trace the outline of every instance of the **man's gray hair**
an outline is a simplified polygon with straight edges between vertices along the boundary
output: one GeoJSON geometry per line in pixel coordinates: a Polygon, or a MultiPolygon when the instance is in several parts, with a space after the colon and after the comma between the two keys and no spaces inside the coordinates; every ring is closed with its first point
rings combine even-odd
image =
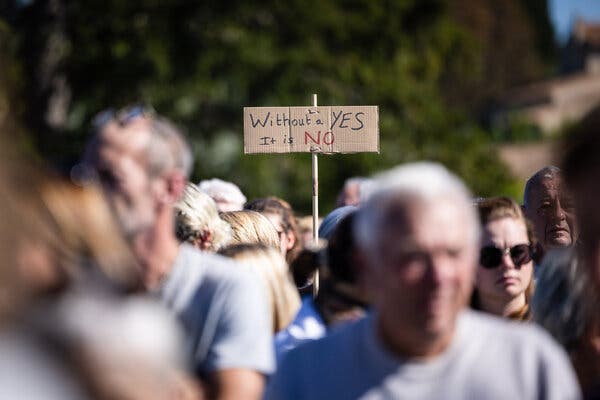
{"type": "Polygon", "coordinates": [[[523,207],[527,208],[530,198],[532,192],[535,187],[537,187],[542,179],[551,179],[560,174],[561,174],[561,169],[555,166],[550,165],[542,168],[533,175],[528,179],[525,185],[523,196],[523,207]]]}
{"type": "Polygon", "coordinates": [[[152,174],[159,174],[170,168],[176,168],[183,172],[188,179],[190,175],[193,165],[193,155],[189,144],[182,132],[170,121],[162,116],[149,117],[151,140],[147,150],[149,169],[152,174]]]}
{"type": "MultiPolygon", "coordinates": [[[[138,117],[146,119],[150,136],[150,141],[145,151],[148,173],[152,176],[157,176],[169,169],[175,168],[183,172],[187,179],[189,178],[193,165],[193,156],[191,148],[187,140],[179,128],[166,118],[156,115],[138,117]]],[[[98,162],[99,153],[99,147],[101,142],[102,128],[97,128],[88,142],[85,149],[82,163],[78,165],[71,171],[72,177],[76,181],[88,179],[90,173],[89,169],[98,162]]]]}
{"type": "Polygon", "coordinates": [[[456,176],[440,164],[431,162],[419,162],[399,166],[375,176],[370,196],[360,212],[358,213],[354,231],[357,244],[366,250],[371,250],[375,249],[380,239],[381,229],[384,223],[385,215],[387,210],[382,206],[387,201],[393,199],[421,202],[426,204],[451,199],[460,207],[464,209],[468,218],[465,222],[467,228],[471,230],[473,243],[477,243],[479,239],[480,226],[475,209],[472,205],[471,194],[463,182],[456,176]]]}
{"type": "Polygon", "coordinates": [[[345,181],[344,188],[345,189],[353,185],[358,185],[358,190],[359,194],[360,204],[364,203],[369,196],[372,190],[373,182],[373,178],[363,177],[358,176],[349,178],[345,181]]]}

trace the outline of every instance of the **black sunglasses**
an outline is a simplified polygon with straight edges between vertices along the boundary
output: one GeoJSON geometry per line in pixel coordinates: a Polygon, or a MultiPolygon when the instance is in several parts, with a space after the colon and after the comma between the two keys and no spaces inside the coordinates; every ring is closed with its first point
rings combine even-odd
{"type": "Polygon", "coordinates": [[[505,254],[509,254],[516,268],[519,268],[532,260],[533,254],[532,247],[528,244],[521,244],[505,249],[500,249],[494,246],[486,246],[481,249],[480,256],[480,264],[483,268],[490,269],[496,268],[500,265],[505,254]]]}

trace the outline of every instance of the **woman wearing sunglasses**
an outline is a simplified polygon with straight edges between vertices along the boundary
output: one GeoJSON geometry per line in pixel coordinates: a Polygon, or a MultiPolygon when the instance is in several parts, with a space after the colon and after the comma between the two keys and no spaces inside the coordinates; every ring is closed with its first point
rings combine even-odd
{"type": "Polygon", "coordinates": [[[533,232],[517,203],[507,197],[496,197],[483,200],[478,203],[479,214],[482,227],[482,245],[480,255],[479,266],[476,273],[475,286],[471,304],[473,308],[500,316],[520,320],[530,320],[529,302],[533,294],[533,272],[534,268],[533,253],[535,246],[533,232]]]}

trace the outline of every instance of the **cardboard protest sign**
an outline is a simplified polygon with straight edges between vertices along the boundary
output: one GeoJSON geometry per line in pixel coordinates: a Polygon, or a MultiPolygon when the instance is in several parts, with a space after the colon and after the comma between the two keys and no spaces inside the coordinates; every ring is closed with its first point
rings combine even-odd
{"type": "Polygon", "coordinates": [[[304,107],[244,107],[244,150],[245,154],[258,153],[280,153],[301,152],[336,153],[379,152],[378,106],[322,106],[316,107],[306,106],[304,107]]]}

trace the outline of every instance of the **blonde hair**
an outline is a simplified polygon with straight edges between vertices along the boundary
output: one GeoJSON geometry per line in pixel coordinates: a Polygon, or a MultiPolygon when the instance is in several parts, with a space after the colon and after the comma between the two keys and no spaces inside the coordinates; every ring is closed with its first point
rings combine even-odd
{"type": "Polygon", "coordinates": [[[240,244],[261,244],[279,249],[280,243],[279,236],[276,229],[269,220],[259,212],[247,210],[220,213],[221,218],[231,226],[232,230],[232,239],[229,245],[240,244]]]}
{"type": "Polygon", "coordinates": [[[68,285],[89,272],[92,267],[111,282],[124,289],[137,289],[141,287],[141,272],[129,247],[121,232],[112,212],[100,189],[93,186],[77,186],[68,181],[56,178],[42,181],[39,191],[42,206],[37,210],[32,210],[35,218],[41,218],[32,243],[39,239],[56,257],[61,279],[60,285],[68,285]]]}
{"type": "Polygon", "coordinates": [[[175,204],[176,222],[176,234],[179,240],[183,241],[187,241],[193,244],[201,236],[204,231],[210,232],[211,238],[207,248],[203,248],[203,250],[214,252],[227,245],[231,239],[232,233],[231,226],[220,218],[218,212],[216,205],[210,196],[199,189],[199,187],[192,183],[187,183],[182,198],[175,204]]]}
{"type": "Polygon", "coordinates": [[[302,249],[302,245],[296,219],[294,213],[294,211],[288,202],[280,198],[272,196],[255,199],[247,203],[244,207],[245,210],[251,210],[259,212],[264,215],[269,214],[278,215],[281,219],[282,227],[286,233],[291,233],[294,238],[294,243],[291,249],[287,250],[285,257],[287,262],[291,265],[302,249]]]}
{"type": "Polygon", "coordinates": [[[265,285],[268,293],[268,298],[272,313],[273,333],[277,332],[288,326],[292,321],[300,307],[301,301],[297,290],[292,282],[287,264],[281,253],[274,248],[259,244],[239,244],[223,249],[220,253],[233,259],[239,262],[260,278],[265,285]]]}
{"type": "MultiPolygon", "coordinates": [[[[493,198],[484,199],[477,204],[481,226],[483,227],[490,222],[501,219],[510,218],[522,222],[526,229],[527,235],[531,248],[535,248],[537,241],[533,232],[533,228],[529,222],[525,217],[520,206],[513,200],[507,197],[491,197],[493,198]]],[[[519,310],[508,316],[510,319],[521,320],[531,320],[530,304],[534,291],[534,285],[533,268],[530,283],[525,290],[525,305],[519,310]]],[[[477,299],[474,304],[477,308],[477,299]]],[[[473,296],[478,296],[475,292],[473,296]]]]}

